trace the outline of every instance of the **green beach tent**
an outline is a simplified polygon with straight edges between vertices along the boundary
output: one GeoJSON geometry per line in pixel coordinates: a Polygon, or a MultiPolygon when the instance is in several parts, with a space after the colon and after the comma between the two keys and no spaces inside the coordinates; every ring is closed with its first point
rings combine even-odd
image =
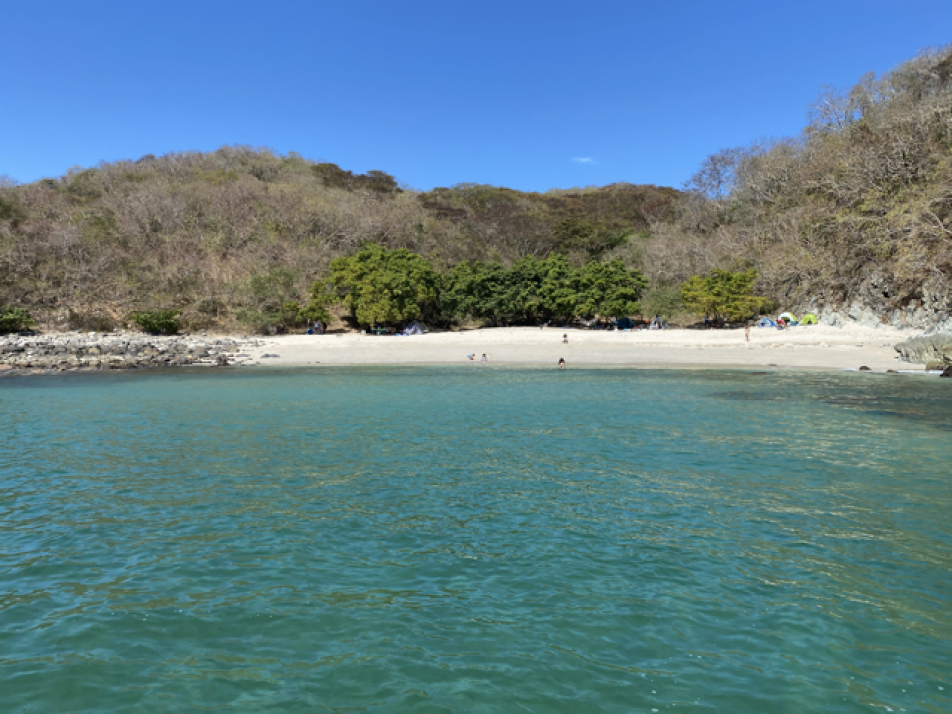
{"type": "Polygon", "coordinates": [[[807,313],[802,316],[801,325],[818,324],[818,319],[816,315],[812,313],[807,313]]]}

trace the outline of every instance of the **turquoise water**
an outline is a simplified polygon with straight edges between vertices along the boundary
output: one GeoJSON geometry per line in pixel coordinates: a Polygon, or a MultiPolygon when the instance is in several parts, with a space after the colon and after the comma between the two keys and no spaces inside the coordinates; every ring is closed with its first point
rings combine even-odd
{"type": "Polygon", "coordinates": [[[952,380],[853,374],[534,369],[468,368],[340,368],[15,377],[0,380],[0,712],[789,712],[952,712],[952,380]]]}

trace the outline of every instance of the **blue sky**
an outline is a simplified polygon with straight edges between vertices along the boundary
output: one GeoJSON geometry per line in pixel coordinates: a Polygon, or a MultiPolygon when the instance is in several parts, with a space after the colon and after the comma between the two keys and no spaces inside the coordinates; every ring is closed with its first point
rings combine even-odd
{"type": "Polygon", "coordinates": [[[63,2],[8,0],[4,5],[0,65],[4,68],[0,102],[0,172],[22,182],[60,175],[70,167],[181,150],[211,150],[226,144],[261,146],[337,163],[348,170],[381,169],[419,190],[471,181],[529,190],[604,184],[616,181],[681,186],[707,154],[764,137],[798,134],[809,104],[823,85],[851,86],[867,71],[882,73],[925,47],[952,42],[952,1],[700,2],[526,2],[302,1],[216,2],[161,0],[63,2]]]}

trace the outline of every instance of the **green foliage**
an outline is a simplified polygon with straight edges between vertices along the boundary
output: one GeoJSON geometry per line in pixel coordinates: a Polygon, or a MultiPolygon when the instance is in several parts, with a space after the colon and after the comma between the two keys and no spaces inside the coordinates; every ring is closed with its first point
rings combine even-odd
{"type": "Polygon", "coordinates": [[[99,172],[95,169],[89,169],[75,172],[71,171],[68,175],[68,182],[65,190],[71,195],[79,199],[86,200],[96,199],[102,195],[103,189],[99,172]]]}
{"type": "Polygon", "coordinates": [[[667,318],[683,314],[686,309],[682,299],[680,289],[676,287],[659,287],[648,291],[641,300],[643,314],[651,316],[658,315],[667,318]]]}
{"type": "Polygon", "coordinates": [[[561,317],[570,317],[574,315],[579,301],[580,289],[578,271],[573,269],[564,255],[558,254],[553,254],[539,262],[538,273],[541,277],[541,282],[536,293],[538,300],[537,310],[539,315],[546,319],[561,317]]]}
{"type": "Polygon", "coordinates": [[[752,268],[746,271],[735,273],[719,269],[714,269],[708,277],[694,276],[681,286],[681,295],[684,305],[690,310],[699,315],[710,315],[715,318],[724,318],[734,321],[744,320],[765,312],[773,306],[768,298],[753,296],[753,285],[757,278],[757,271],[752,268]]]}
{"type": "Polygon", "coordinates": [[[460,184],[451,188],[438,188],[418,195],[418,200],[430,215],[441,221],[447,221],[458,227],[460,237],[470,238],[480,245],[498,247],[520,245],[520,250],[514,255],[510,249],[502,248],[499,258],[514,260],[527,254],[544,256],[553,253],[563,253],[576,264],[599,257],[626,244],[630,237],[648,229],[652,220],[673,218],[680,193],[672,189],[619,183],[599,188],[555,190],[542,194],[480,184],[460,184]]]}
{"type": "Polygon", "coordinates": [[[568,253],[583,253],[594,258],[622,245],[628,240],[624,230],[608,230],[602,224],[594,222],[584,217],[571,217],[561,221],[555,229],[557,251],[568,253]]]}
{"type": "Polygon", "coordinates": [[[295,294],[296,275],[290,268],[281,267],[270,270],[266,273],[253,275],[248,282],[248,291],[253,301],[259,306],[276,305],[292,299],[295,294]]]}
{"type": "Polygon", "coordinates": [[[16,228],[28,217],[28,212],[22,205],[11,197],[6,197],[0,193],[0,221],[10,221],[13,227],[16,228]]]}
{"type": "Polygon", "coordinates": [[[563,256],[555,256],[543,261],[530,256],[522,259],[507,270],[498,264],[476,262],[455,266],[444,278],[443,310],[450,316],[458,318],[471,317],[522,322],[553,314],[560,300],[564,300],[566,291],[573,289],[566,283],[568,263],[563,256]]]}
{"type": "Polygon", "coordinates": [[[346,306],[359,324],[368,326],[377,323],[399,323],[418,318],[427,318],[436,313],[438,304],[440,280],[430,261],[405,249],[390,250],[378,245],[367,245],[353,256],[337,258],[330,263],[330,277],[325,288],[315,285],[312,291],[312,303],[315,310],[326,305],[321,303],[322,290],[336,295],[339,302],[346,306]]]}
{"type": "Polygon", "coordinates": [[[564,255],[552,254],[544,259],[525,257],[508,270],[495,263],[463,263],[456,266],[443,277],[442,306],[448,315],[459,318],[466,317],[504,319],[516,322],[531,322],[556,318],[570,318],[577,315],[624,316],[640,312],[638,300],[647,283],[639,271],[626,269],[619,260],[606,263],[591,262],[579,269],[573,267],[564,255]]]}
{"type": "Polygon", "coordinates": [[[585,315],[598,315],[602,317],[621,317],[639,313],[641,308],[639,300],[648,283],[639,271],[627,269],[619,259],[606,263],[591,262],[585,265],[581,272],[581,288],[576,312],[585,315]]]}
{"type": "Polygon", "coordinates": [[[319,179],[325,186],[347,190],[365,189],[381,193],[392,193],[401,192],[394,177],[380,170],[372,170],[364,174],[358,174],[342,169],[334,163],[319,163],[310,166],[312,174],[319,179]]]}
{"type": "Polygon", "coordinates": [[[442,276],[441,297],[441,307],[448,315],[461,318],[470,317],[479,319],[490,318],[495,319],[510,312],[510,308],[506,302],[507,273],[500,264],[475,261],[459,263],[442,276]]]}
{"type": "Polygon", "coordinates": [[[332,319],[328,308],[332,306],[338,302],[338,296],[330,291],[325,281],[316,281],[313,285],[310,291],[310,298],[307,304],[301,309],[300,314],[301,318],[310,323],[315,321],[328,322],[332,319]]]}
{"type": "Polygon", "coordinates": [[[383,171],[377,170],[369,170],[365,175],[356,177],[358,186],[374,191],[382,193],[388,193],[399,192],[400,190],[394,177],[383,171]]]}
{"type": "Polygon", "coordinates": [[[82,222],[82,234],[86,239],[99,242],[106,241],[115,238],[118,234],[118,227],[115,215],[109,208],[103,208],[102,209],[85,212],[85,216],[82,222]]]}
{"type": "Polygon", "coordinates": [[[156,335],[160,334],[167,335],[173,335],[177,333],[180,328],[178,317],[179,311],[175,310],[159,310],[157,311],[139,311],[131,313],[129,319],[139,327],[143,332],[156,335]]]}
{"type": "Polygon", "coordinates": [[[289,268],[279,267],[265,273],[253,275],[248,281],[247,290],[249,304],[237,311],[238,320],[253,332],[267,334],[282,331],[287,328],[300,327],[307,319],[307,314],[301,307],[298,301],[297,275],[289,268]]]}
{"type": "Polygon", "coordinates": [[[20,331],[32,326],[35,322],[27,309],[8,305],[0,304],[0,334],[20,331]]]}
{"type": "Polygon", "coordinates": [[[297,301],[288,301],[272,309],[241,308],[237,313],[238,320],[253,332],[261,334],[272,334],[284,331],[288,328],[300,327],[306,320],[306,314],[297,301]]]}

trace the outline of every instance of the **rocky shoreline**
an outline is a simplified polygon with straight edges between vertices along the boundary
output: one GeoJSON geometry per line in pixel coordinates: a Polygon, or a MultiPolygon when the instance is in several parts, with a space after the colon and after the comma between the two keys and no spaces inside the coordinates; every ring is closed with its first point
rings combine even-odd
{"type": "Polygon", "coordinates": [[[904,361],[925,364],[927,370],[946,370],[952,367],[952,335],[934,334],[914,338],[898,344],[894,347],[904,361]]]}
{"type": "MultiPolygon", "coordinates": [[[[196,366],[221,367],[248,365],[298,366],[320,364],[455,364],[461,356],[476,351],[490,351],[495,364],[546,364],[554,357],[553,344],[543,330],[520,328],[497,328],[490,330],[438,333],[410,339],[380,338],[357,333],[316,336],[290,335],[267,338],[197,335],[156,336],[130,331],[104,333],[88,332],[0,335],[0,375],[164,368],[196,366]]],[[[901,333],[893,328],[836,328],[821,326],[781,331],[752,331],[749,342],[737,331],[668,330],[657,334],[638,333],[572,332],[571,349],[557,339],[559,355],[569,349],[574,364],[652,364],[757,365],[841,369],[871,366],[873,371],[895,371],[897,358],[952,377],[952,334],[931,334],[898,341],[901,333]],[[767,358],[762,349],[781,349],[767,358]]]]}
{"type": "Polygon", "coordinates": [[[183,335],[163,337],[131,333],[85,333],[73,332],[64,334],[20,336],[16,335],[0,336],[0,370],[63,371],[74,370],[134,369],[191,366],[224,367],[252,363],[251,355],[245,352],[261,344],[256,340],[183,335]]]}

